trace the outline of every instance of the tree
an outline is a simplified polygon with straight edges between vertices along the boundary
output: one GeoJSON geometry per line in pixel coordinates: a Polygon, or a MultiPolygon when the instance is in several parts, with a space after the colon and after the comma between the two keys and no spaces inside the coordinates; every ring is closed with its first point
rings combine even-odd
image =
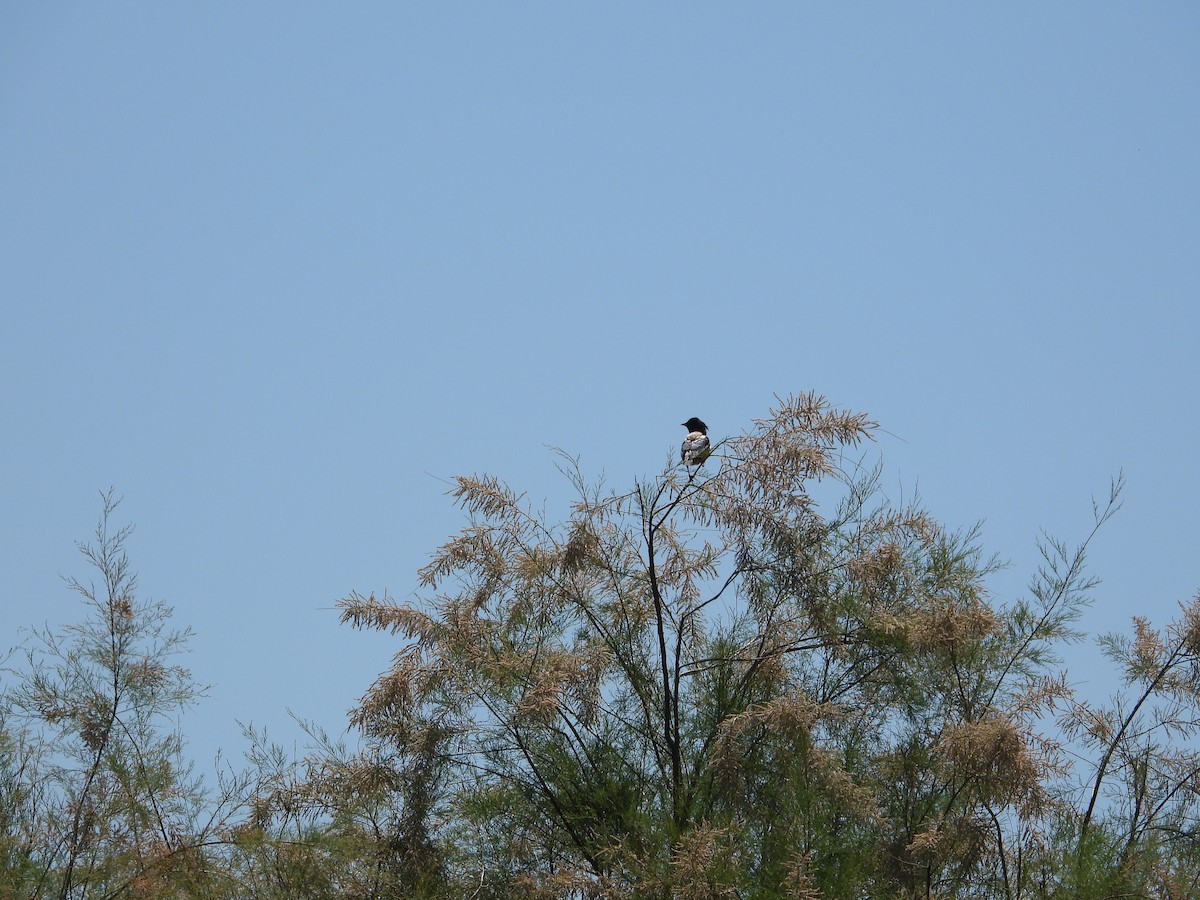
{"type": "Polygon", "coordinates": [[[140,601],[124,546],[131,529],[109,527],[117,503],[108,492],[93,544],[79,545],[101,584],[68,579],[89,612],[82,624],[31,633],[0,697],[0,896],[19,898],[480,898],[1030,898],[1193,897],[1200,888],[1200,596],[1162,630],[1136,617],[1132,637],[1105,636],[1101,648],[1123,673],[1122,691],[1107,705],[1076,698],[1055,649],[1074,639],[1095,580],[1085,570],[1090,541],[1120,505],[1121,479],[1095,509],[1094,530],[1074,549],[1046,535],[1027,597],[1005,604],[989,596],[986,579],[998,564],[982,552],[978,529],[948,530],[915,502],[895,508],[879,494],[880,471],[855,458],[875,425],[812,394],[786,399],[743,434],[723,440],[703,467],[673,466],[619,494],[589,484],[570,457],[562,467],[579,497],[558,524],[493,477],[459,477],[453,493],[470,520],[421,570],[422,591],[409,602],[355,593],[341,601],[343,621],[405,636],[397,655],[351,715],[362,739],[353,747],[304,722],[312,743],[299,759],[247,726],[249,769],[219,767],[215,789],[191,775],[174,717],[203,693],[176,659],[187,643],[165,603],[140,601]]]}
{"type": "MultiPolygon", "coordinates": [[[[7,681],[0,696],[0,898],[195,898],[404,897],[391,889],[398,877],[393,870],[417,876],[381,837],[394,821],[405,835],[404,808],[389,804],[396,775],[390,766],[368,763],[308,725],[315,746],[299,762],[247,727],[249,767],[237,772],[219,757],[214,783],[193,776],[176,717],[205,693],[178,660],[191,631],[171,627],[172,611],[164,602],[138,599],[136,578],[124,547],[133,528],[112,526],[118,503],[111,491],[103,495],[103,509],[93,542],[78,547],[99,576],[99,583],[67,578],[68,587],[82,597],[87,614],[82,622],[59,629],[43,628],[30,633],[17,660],[3,668],[7,681]]],[[[419,871],[424,882],[436,883],[436,866],[419,871]]]]}
{"type": "Polygon", "coordinates": [[[459,477],[454,494],[472,520],[420,573],[426,592],[409,603],[353,593],[342,601],[344,622],[404,635],[407,642],[352,716],[372,747],[425,774],[408,800],[413,813],[407,853],[437,848],[461,890],[477,896],[934,896],[985,878],[1012,885],[1004,842],[1008,822],[1035,814],[1049,802],[1042,782],[1056,762],[1030,725],[1055,692],[1046,681],[1030,700],[1040,658],[1085,603],[1086,586],[1073,576],[1035,604],[998,611],[988,603],[984,580],[995,564],[981,555],[975,531],[949,532],[915,504],[895,509],[878,497],[879,469],[860,471],[845,454],[871,437],[875,424],[811,394],[786,399],[744,434],[721,441],[708,465],[695,470],[672,466],[626,493],[605,494],[566,465],[579,497],[567,521],[555,526],[493,477],[459,477]]]}
{"type": "Polygon", "coordinates": [[[184,648],[190,631],[171,628],[171,610],[163,601],[141,601],[125,547],[131,526],[114,529],[110,520],[119,503],[110,491],[103,495],[103,509],[93,542],[78,547],[101,581],[67,579],[68,586],[82,597],[89,617],[59,630],[45,628],[32,632],[24,647],[24,667],[4,669],[10,680],[3,695],[0,735],[0,811],[4,824],[0,878],[5,897],[86,898],[196,896],[213,875],[205,849],[220,842],[215,835],[240,804],[234,799],[246,786],[234,779],[223,782],[219,801],[208,794],[182,757],[183,739],[174,723],[176,715],[204,693],[187,670],[173,660],[184,648]]]}
{"type": "Polygon", "coordinates": [[[1063,852],[1066,882],[1078,896],[1097,896],[1151,885],[1158,896],[1171,898],[1195,896],[1200,889],[1200,599],[1200,595],[1180,606],[1181,616],[1163,631],[1155,630],[1144,616],[1133,616],[1133,638],[1109,633],[1100,640],[1106,656],[1122,673],[1122,687],[1109,706],[1072,699],[1060,721],[1065,734],[1080,746],[1081,769],[1088,772],[1077,813],[1070,817],[1067,834],[1073,843],[1063,852]]]}

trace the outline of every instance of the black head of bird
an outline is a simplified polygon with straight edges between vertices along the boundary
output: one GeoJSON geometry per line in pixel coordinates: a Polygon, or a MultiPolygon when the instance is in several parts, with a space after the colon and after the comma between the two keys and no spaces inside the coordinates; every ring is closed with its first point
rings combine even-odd
{"type": "Polygon", "coordinates": [[[681,460],[684,465],[693,466],[702,465],[711,453],[711,447],[707,432],[707,425],[697,417],[691,417],[681,425],[689,430],[681,448],[681,460]]]}

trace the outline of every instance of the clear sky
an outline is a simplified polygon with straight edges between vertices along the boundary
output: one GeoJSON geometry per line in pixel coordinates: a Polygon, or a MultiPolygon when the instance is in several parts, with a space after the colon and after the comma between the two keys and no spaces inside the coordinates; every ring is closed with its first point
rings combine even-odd
{"type": "MultiPolygon", "coordinates": [[[[454,473],[492,472],[561,517],[569,499],[549,446],[562,447],[616,487],[660,470],[696,414],[720,437],[764,414],[775,395],[812,389],[879,420],[887,490],[898,499],[918,488],[934,515],[956,527],[983,521],[986,546],[1014,564],[992,583],[1001,602],[1025,590],[1040,528],[1075,543],[1090,527],[1091,502],[1123,468],[1126,507],[1094,543],[1091,570],[1104,579],[1086,625],[1095,632],[1124,628],[1135,611],[1165,622],[1200,586],[1197,390],[1200,380],[1200,5],[1193,3],[606,3],[0,2],[0,547],[0,644],[14,644],[19,626],[77,620],[82,610],[59,576],[87,574],[72,542],[88,537],[107,486],[125,498],[119,517],[138,526],[129,546],[144,596],[165,599],[196,633],[188,663],[212,693],[183,723],[198,756],[241,749],[235,720],[251,721],[290,741],[287,708],[333,730],[391,656],[395,640],[337,626],[333,602],[353,589],[410,595],[419,565],[464,521],[443,494],[454,473]]],[[[1071,668],[1076,682],[1101,677],[1105,667],[1090,649],[1071,668]]]]}

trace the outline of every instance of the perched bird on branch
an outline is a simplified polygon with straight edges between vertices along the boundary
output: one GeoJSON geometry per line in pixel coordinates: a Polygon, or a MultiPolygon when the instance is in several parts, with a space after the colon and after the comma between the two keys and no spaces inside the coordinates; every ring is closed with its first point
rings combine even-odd
{"type": "Polygon", "coordinates": [[[682,424],[689,432],[683,442],[681,449],[681,461],[684,466],[701,466],[711,453],[711,445],[707,433],[707,425],[697,417],[692,417],[682,424]]]}

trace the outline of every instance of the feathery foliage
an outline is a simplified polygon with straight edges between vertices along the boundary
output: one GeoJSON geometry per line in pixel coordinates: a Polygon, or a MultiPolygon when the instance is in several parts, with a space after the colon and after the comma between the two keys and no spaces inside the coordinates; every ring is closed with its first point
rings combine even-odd
{"type": "Polygon", "coordinates": [[[704,468],[673,466],[616,494],[589,483],[570,458],[562,468],[578,495],[564,521],[551,521],[496,477],[459,477],[452,493],[469,521],[420,571],[421,592],[409,601],[354,592],[340,602],[343,622],[397,636],[398,653],[350,715],[359,740],[350,745],[305,722],[311,745],[298,757],[246,727],[248,768],[205,784],[184,765],[174,715],[203,694],[176,660],[187,639],[164,604],[140,601],[124,547],[128,529],[110,531],[111,493],[93,543],[80,547],[103,584],[70,581],[89,614],[79,626],[31,633],[22,665],[9,665],[0,713],[0,896],[20,898],[662,898],[1164,898],[1200,897],[1200,596],[1163,628],[1136,616],[1131,636],[1105,635],[1100,646],[1123,683],[1109,703],[1077,698],[1060,666],[1060,646],[1083,637],[1078,627],[1095,583],[1085,564],[1093,537],[1120,506],[1121,479],[1095,509],[1095,527],[1076,548],[1043,535],[1042,560],[1025,597],[1003,604],[987,590],[996,561],[984,554],[978,529],[950,530],[915,503],[894,507],[878,491],[880,472],[857,463],[876,425],[811,393],[785,399],[744,433],[721,440],[704,468]]]}
{"type": "MultiPolygon", "coordinates": [[[[450,882],[476,896],[717,897],[1029,896],[1036,882],[1066,886],[1066,875],[1093,825],[1071,808],[1062,786],[1073,769],[1060,741],[1042,734],[1038,723],[1073,700],[1062,676],[1050,670],[1057,643],[1071,638],[1092,584],[1083,569],[1087,541],[1074,552],[1049,538],[1029,598],[1006,607],[991,602],[985,580],[996,564],[982,554],[977,531],[950,532],[916,505],[894,508],[878,497],[878,471],[858,472],[846,455],[871,437],[875,424],[810,394],[786,399],[744,434],[723,440],[704,471],[673,467],[623,493],[605,495],[568,467],[579,498],[566,522],[550,523],[494,477],[460,477],[453,493],[471,520],[420,572],[425,592],[411,602],[353,594],[342,601],[343,621],[404,636],[393,665],[368,691],[352,718],[370,744],[405,759],[424,755],[443,790],[433,803],[422,797],[423,839],[442,849],[450,882]],[[813,497],[837,496],[828,513],[813,497]],[[1064,829],[1079,833],[1076,847],[1063,842],[1064,829]]],[[[1185,627],[1159,659],[1151,636],[1139,640],[1131,665],[1182,704],[1186,679],[1153,675],[1195,655],[1185,627]]],[[[1178,810],[1196,775],[1177,759],[1148,816],[1160,823],[1167,792],[1178,810]]],[[[1097,529],[1117,508],[1119,482],[1096,518],[1097,529]]],[[[1176,708],[1157,727],[1178,729],[1185,716],[1176,708]]],[[[1094,780],[1098,790],[1113,764],[1101,762],[1094,780]]]]}

